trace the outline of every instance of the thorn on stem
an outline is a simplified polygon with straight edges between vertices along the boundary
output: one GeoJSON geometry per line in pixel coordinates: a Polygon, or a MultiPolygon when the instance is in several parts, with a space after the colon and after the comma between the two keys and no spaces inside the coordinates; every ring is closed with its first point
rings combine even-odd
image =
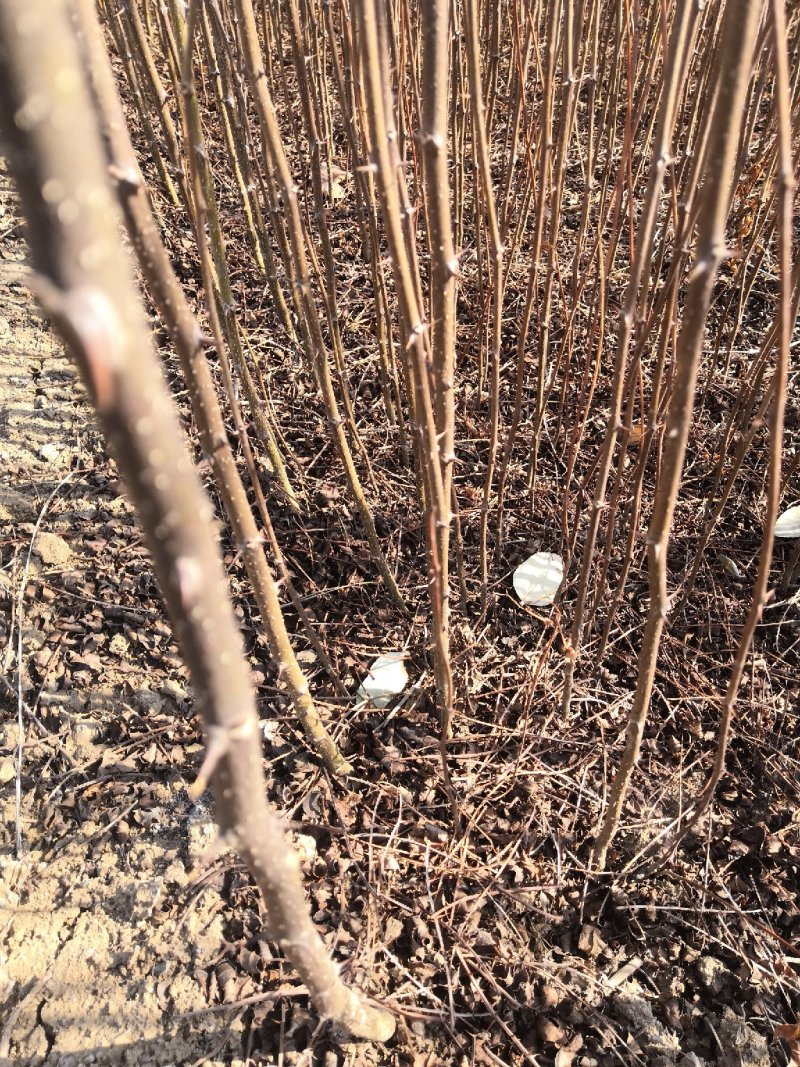
{"type": "Polygon", "coordinates": [[[34,275],[30,285],[45,312],[59,325],[73,349],[86,377],[96,409],[101,414],[111,406],[114,394],[114,370],[120,361],[120,352],[124,344],[122,327],[115,309],[103,292],[95,287],[81,287],[63,291],[44,275],[34,275]]]}
{"type": "Polygon", "coordinates": [[[207,727],[207,740],[205,757],[194,783],[187,788],[188,795],[195,803],[208,787],[210,780],[220,761],[229,751],[232,742],[241,741],[251,736],[257,729],[257,720],[255,715],[249,715],[240,722],[231,726],[222,726],[214,725],[207,727]]]}
{"type": "Polygon", "coordinates": [[[204,759],[195,781],[187,789],[188,795],[195,803],[208,787],[211,778],[222,757],[227,754],[230,745],[228,731],[220,727],[210,727],[208,734],[208,741],[204,759]]]}

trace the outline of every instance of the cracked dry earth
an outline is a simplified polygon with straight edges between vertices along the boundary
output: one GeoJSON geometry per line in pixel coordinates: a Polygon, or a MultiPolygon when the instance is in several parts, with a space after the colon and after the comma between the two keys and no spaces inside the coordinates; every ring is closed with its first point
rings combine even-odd
{"type": "Polygon", "coordinates": [[[212,831],[209,814],[190,806],[174,763],[201,750],[187,719],[179,668],[169,673],[141,655],[130,655],[136,614],[117,619],[117,633],[104,624],[111,606],[87,595],[80,577],[92,566],[96,583],[120,567],[120,553],[142,554],[129,507],[102,452],[84,393],[58,342],[41,319],[26,285],[25,245],[9,178],[0,165],[0,675],[0,1064],[195,1064],[218,1062],[231,1041],[238,1046],[236,1027],[209,1009],[209,996],[201,981],[212,970],[223,943],[220,896],[192,885],[192,873],[212,831]],[[131,751],[175,725],[186,744],[162,775],[145,775],[131,751]],[[19,813],[16,800],[17,697],[15,649],[21,625],[24,740],[19,813]],[[14,849],[17,821],[23,838],[19,857],[14,849]],[[135,546],[117,550],[122,535],[135,546]]]}

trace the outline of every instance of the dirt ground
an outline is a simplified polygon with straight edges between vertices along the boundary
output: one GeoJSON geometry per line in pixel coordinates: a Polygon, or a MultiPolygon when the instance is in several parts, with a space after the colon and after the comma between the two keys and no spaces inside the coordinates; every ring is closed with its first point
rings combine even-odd
{"type": "MultiPolygon", "coordinates": [[[[472,811],[473,836],[460,852],[444,845],[429,711],[347,721],[348,742],[359,749],[353,786],[337,789],[290,748],[293,731],[278,714],[264,731],[275,802],[297,830],[315,919],[351,979],[389,1002],[402,1016],[398,1039],[386,1050],[343,1044],[309,1015],[307,1001],[267,939],[250,882],[230,857],[199,863],[213,836],[209,811],[185,795],[202,750],[191,698],[134,519],[96,434],[82,388],[25,289],[25,248],[6,174],[0,178],[0,483],[2,666],[0,977],[0,1064],[403,1064],[412,1067],[509,1063],[757,1067],[786,1062],[785,1050],[772,1036],[776,1023],[792,1021],[799,1004],[794,939],[800,935],[796,885],[800,847],[793,712],[786,706],[787,738],[770,718],[763,779],[745,764],[736,786],[723,791],[713,840],[703,832],[680,863],[663,874],[588,891],[575,854],[588,798],[595,804],[597,756],[580,740],[563,736],[545,708],[513,728],[541,739],[524,774],[499,775],[494,745],[482,742],[484,703],[466,722],[457,782],[472,811]],[[22,635],[23,737],[19,805],[16,798],[17,750],[16,641],[22,635]],[[558,767],[566,768],[578,786],[558,797],[558,767]],[[770,811],[758,808],[759,789],[773,796],[770,811]]],[[[662,780],[654,807],[674,808],[677,786],[692,791],[703,778],[696,772],[662,780]]],[[[471,692],[480,694],[498,668],[492,650],[471,659],[471,692]]],[[[599,729],[620,730],[620,708],[610,708],[599,729]]],[[[512,719],[491,726],[511,737],[512,719]]]]}

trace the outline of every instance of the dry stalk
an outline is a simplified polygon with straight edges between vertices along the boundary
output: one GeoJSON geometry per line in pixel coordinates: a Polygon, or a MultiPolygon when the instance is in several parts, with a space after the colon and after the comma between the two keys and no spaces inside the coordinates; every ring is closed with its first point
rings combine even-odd
{"type": "Polygon", "coordinates": [[[258,113],[263,146],[267,157],[267,166],[274,170],[287,216],[287,234],[291,252],[290,261],[294,274],[295,299],[301,318],[301,327],[306,335],[316,377],[326,408],[331,436],[337,450],[352,495],[364,527],[372,556],[379,570],[387,590],[399,608],[405,610],[404,601],[380,544],[371,510],[358,477],[336,402],[321,325],[313,297],[303,224],[300,215],[296,188],[291,176],[265,75],[263,57],[251,0],[234,0],[242,44],[242,55],[249,85],[258,113]]]}
{"type": "MultiPolygon", "coordinates": [[[[171,266],[149,206],[147,194],[136,161],[91,0],[74,0],[83,36],[86,61],[109,162],[109,169],[137,258],[176,347],[186,379],[192,408],[201,433],[202,442],[246,569],[267,636],[270,650],[310,745],[333,774],[348,774],[351,768],[328,733],[310,695],[308,683],[296,659],[285,625],[277,590],[230,445],[205,352],[206,340],[171,266]]],[[[261,495],[258,477],[236,399],[215,306],[212,301],[210,308],[215,343],[227,386],[227,397],[247,456],[253,488],[261,495]]],[[[301,620],[323,663],[334,671],[295,592],[301,620]]],[[[209,253],[203,224],[195,232],[202,265],[206,266],[209,253]]],[[[196,204],[202,205],[203,199],[197,170],[189,165],[196,204]]],[[[204,270],[204,281],[211,284],[211,269],[204,270]]],[[[283,572],[282,558],[275,557],[283,572]]]]}
{"type": "MultiPolygon", "coordinates": [[[[214,268],[213,286],[205,292],[209,308],[214,299],[219,301],[225,337],[246,396],[256,431],[269,457],[276,483],[284,493],[286,503],[292,511],[299,513],[300,507],[296,493],[289,479],[285,463],[244,354],[227,259],[212,170],[202,128],[192,68],[187,71],[181,70],[181,88],[182,112],[185,129],[187,172],[198,175],[204,215],[204,223],[208,228],[214,268]]],[[[185,30],[182,11],[176,0],[169,0],[171,16],[182,43],[185,30]]],[[[194,181],[192,195],[195,233],[200,229],[200,202],[197,195],[198,182],[194,181]]]]}
{"type": "MultiPolygon", "coordinates": [[[[440,750],[444,783],[457,829],[460,824],[459,810],[450,779],[446,748],[452,725],[453,680],[449,654],[447,540],[444,534],[450,523],[450,499],[445,494],[445,470],[452,458],[445,448],[452,447],[452,402],[446,392],[452,392],[452,325],[440,321],[431,373],[429,369],[430,340],[419,295],[419,274],[402,226],[401,205],[405,183],[394,154],[396,143],[387,131],[394,126],[388,74],[388,56],[381,16],[372,0],[359,0],[356,6],[363,79],[374,170],[397,290],[403,339],[409,356],[418,459],[424,492],[427,558],[432,618],[434,663],[441,730],[440,750]],[[443,422],[440,435],[436,412],[437,396],[443,422]]],[[[446,175],[445,132],[446,110],[442,96],[446,88],[448,3],[444,0],[432,0],[425,19],[424,114],[421,138],[427,157],[426,184],[438,186],[432,197],[431,241],[434,283],[446,286],[435,302],[443,317],[451,316],[452,285],[456,274],[449,215],[449,192],[441,187],[446,175]]]]}
{"type": "Polygon", "coordinates": [[[685,55],[691,44],[695,8],[691,0],[678,0],[665,67],[663,95],[652,165],[637,235],[636,251],[631,267],[619,324],[611,390],[611,402],[582,559],[577,598],[570,635],[570,649],[566,659],[562,707],[564,715],[570,712],[575,664],[579,655],[584,621],[584,614],[600,521],[606,504],[606,491],[618,434],[622,427],[620,419],[628,352],[641,285],[647,277],[652,254],[653,238],[661,190],[670,160],[676,115],[685,72],[685,55]]]}
{"type": "Polygon", "coordinates": [[[695,827],[710,807],[716,787],[724,773],[727,749],[733,721],[734,707],[756,629],[769,598],[768,585],[773,552],[775,523],[779,513],[781,493],[781,472],[784,443],[784,417],[786,408],[790,342],[796,309],[792,307],[792,207],[795,184],[792,161],[789,79],[785,9],[783,0],[771,0],[769,5],[776,73],[776,99],[778,178],[776,193],[780,294],[777,316],[777,359],[771,387],[767,394],[772,402],[769,466],[762,544],[750,608],[741,632],[732,671],[722,704],[719,732],[713,767],[704,788],[689,808],[686,818],[664,850],[668,856],[691,829],[695,827]]]}
{"type": "MultiPolygon", "coordinates": [[[[470,110],[483,198],[488,222],[492,277],[492,307],[490,353],[490,406],[489,451],[485,475],[481,511],[480,544],[482,611],[486,606],[489,573],[488,558],[488,528],[491,494],[495,471],[499,434],[500,404],[500,355],[504,286],[503,261],[504,251],[494,196],[482,93],[478,30],[478,16],[476,0],[465,0],[465,19],[470,110]]],[[[502,538],[502,487],[498,503],[498,544],[502,538]]]]}
{"type": "Polygon", "coordinates": [[[655,674],[660,640],[670,604],[667,586],[667,554],[673,515],[682,472],[694,402],[697,374],[707,312],[717,271],[728,253],[725,243],[725,228],[745,98],[762,5],[744,0],[732,0],[725,6],[718,58],[719,79],[708,124],[709,135],[704,182],[700,192],[696,262],[690,277],[676,353],[672,395],[667,418],[664,454],[648,536],[648,570],[650,599],[639,659],[636,689],[629,719],[624,754],[610,790],[608,804],[595,841],[592,861],[597,870],[604,870],[608,850],[618,828],[622,808],[639,755],[655,674]]]}
{"type": "Polygon", "coordinates": [[[454,453],[455,295],[458,262],[453,244],[448,167],[447,127],[449,12],[449,0],[433,0],[422,7],[423,56],[421,88],[422,92],[421,125],[417,140],[421,147],[431,262],[430,300],[431,376],[439,461],[442,471],[442,514],[438,516],[437,536],[439,563],[443,577],[442,626],[446,639],[449,613],[448,576],[451,489],[454,453]]]}

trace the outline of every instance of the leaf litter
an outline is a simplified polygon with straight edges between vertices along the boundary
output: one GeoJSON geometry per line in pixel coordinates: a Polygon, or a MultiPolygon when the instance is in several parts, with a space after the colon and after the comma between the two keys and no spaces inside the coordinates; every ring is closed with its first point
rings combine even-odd
{"type": "MultiPolygon", "coordinates": [[[[52,486],[52,472],[35,449],[57,438],[57,463],[81,474],[53,505],[46,526],[80,563],[69,568],[44,560],[25,591],[27,736],[22,785],[26,857],[12,860],[14,800],[4,799],[3,1015],[14,1024],[2,1038],[19,1062],[195,1062],[367,1064],[677,1064],[782,1062],[772,1034],[800,1011],[796,962],[800,928],[796,705],[769,678],[784,668],[783,646],[760,645],[749,698],[759,718],[744,717],[712,826],[691,837],[667,869],[595,884],[584,877],[587,821],[601,801],[605,767],[598,735],[615,740],[635,664],[635,649],[623,639],[604,668],[602,699],[587,686],[570,721],[559,721],[551,695],[558,688],[557,619],[543,620],[501,596],[478,632],[459,624],[452,640],[466,695],[455,729],[455,785],[468,829],[454,841],[440,780],[435,715],[429,683],[391,717],[341,706],[314,662],[307,660],[312,687],[341,733],[356,770],[351,782],[331,784],[305,750],[245,595],[233,546],[226,553],[261,701],[272,796],[299,842],[312,915],[348,979],[391,1005],[403,1021],[396,1043],[382,1050],[344,1043],[318,1024],[269,934],[249,877],[229,853],[199,865],[213,834],[207,807],[191,807],[184,788],[201,761],[202,743],[190,691],[130,509],[91,429],[70,372],[17,284],[4,335],[30,334],[32,350],[64,392],[39,443],[26,431],[23,397],[35,387],[21,354],[13,368],[15,415],[2,463],[13,490],[2,560],[10,593],[33,517],[52,486]]],[[[276,525],[352,693],[386,648],[409,647],[408,674],[424,679],[425,620],[406,633],[376,588],[353,521],[337,503],[336,472],[328,472],[329,490],[304,526],[282,515],[276,525]]],[[[647,740],[621,857],[633,859],[702,781],[697,762],[713,736],[715,713],[707,684],[669,642],[657,680],[662,716],[647,740]]],[[[325,447],[324,425],[309,403],[292,431],[297,452],[310,455],[325,447]]],[[[302,372],[278,365],[272,385],[299,399],[313,392],[302,372]]],[[[406,521],[398,547],[399,562],[412,574],[423,533],[406,521]]],[[[510,554],[523,561],[537,554],[528,532],[512,526],[510,554]]],[[[715,634],[693,648],[713,673],[715,634]]],[[[385,522],[404,507],[386,481],[385,522]]],[[[646,590],[634,575],[629,611],[636,615],[646,590]]],[[[10,713],[2,727],[7,751],[17,742],[10,713]]],[[[542,489],[542,513],[555,513],[542,489]]],[[[737,625],[733,607],[721,630],[737,625]]]]}

